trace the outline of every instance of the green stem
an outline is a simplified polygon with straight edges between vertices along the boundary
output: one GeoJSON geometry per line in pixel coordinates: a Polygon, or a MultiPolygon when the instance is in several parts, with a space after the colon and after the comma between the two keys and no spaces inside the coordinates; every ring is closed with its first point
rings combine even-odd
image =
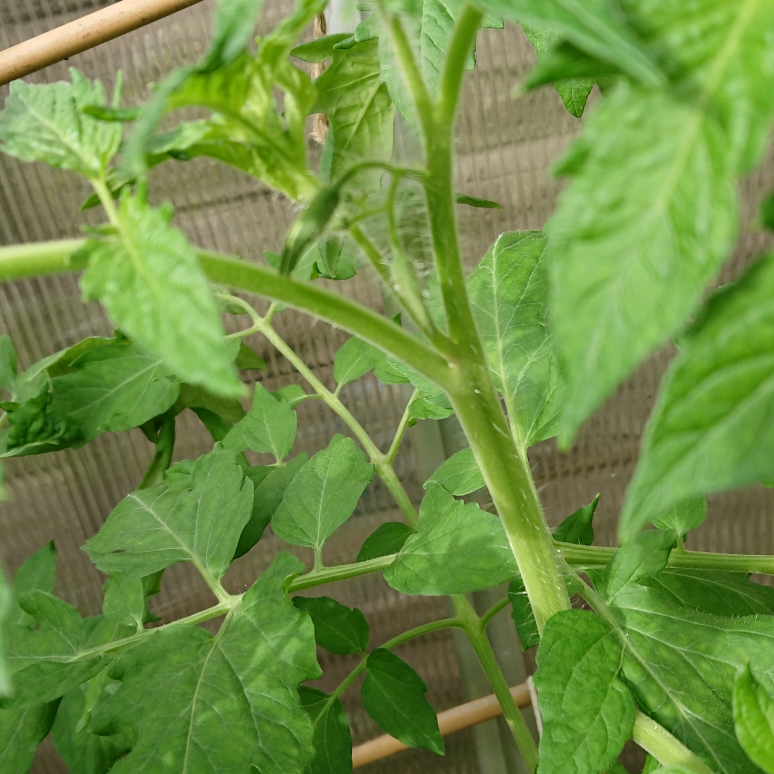
{"type": "Polygon", "coordinates": [[[86,243],[86,239],[68,239],[62,240],[8,246],[0,248],[0,281],[9,281],[48,274],[82,270],[87,267],[88,257],[79,253],[86,243]]]}
{"type": "Polygon", "coordinates": [[[655,758],[664,766],[678,766],[693,774],[713,774],[712,770],[707,766],[690,750],[660,725],[649,717],[638,711],[636,715],[632,735],[633,740],[641,747],[655,758]]]}
{"type": "Polygon", "coordinates": [[[480,625],[484,631],[490,622],[499,612],[510,604],[510,600],[507,596],[495,604],[481,616],[480,625]]]}
{"type": "Polygon", "coordinates": [[[162,482],[165,471],[170,467],[176,439],[176,416],[170,412],[163,415],[155,453],[150,465],[137,488],[139,490],[151,488],[162,482]]]}
{"type": "Polygon", "coordinates": [[[290,592],[300,591],[306,589],[335,582],[349,579],[376,572],[381,572],[388,568],[395,559],[396,555],[391,555],[351,564],[323,568],[318,571],[299,576],[292,581],[289,587],[290,592]]]}
{"type": "Polygon", "coordinates": [[[349,227],[349,232],[355,242],[360,248],[369,260],[371,264],[387,288],[392,293],[392,287],[389,266],[381,253],[360,227],[355,224],[349,227]]]}
{"type": "Polygon", "coordinates": [[[391,465],[398,453],[402,440],[404,436],[410,420],[410,405],[419,393],[419,389],[415,388],[405,408],[400,420],[390,447],[385,456],[385,461],[391,465]]]}
{"type": "Polygon", "coordinates": [[[120,218],[111,192],[104,180],[91,180],[92,184],[108,217],[111,224],[117,228],[120,227],[120,218]]]}
{"type": "Polygon", "coordinates": [[[538,751],[531,734],[511,693],[508,685],[497,662],[493,651],[484,631],[484,622],[476,613],[468,599],[463,595],[453,595],[452,599],[457,615],[486,675],[492,689],[502,708],[504,717],[512,733],[526,764],[532,774],[536,771],[538,762],[538,751]]]}

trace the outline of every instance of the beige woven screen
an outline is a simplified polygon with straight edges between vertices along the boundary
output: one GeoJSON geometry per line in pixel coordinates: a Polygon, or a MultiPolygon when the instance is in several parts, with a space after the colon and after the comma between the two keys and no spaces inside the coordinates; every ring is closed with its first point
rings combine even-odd
{"type": "MultiPolygon", "coordinates": [[[[478,44],[478,69],[468,78],[459,125],[457,190],[500,201],[503,211],[460,209],[462,235],[471,266],[503,230],[541,228],[552,211],[559,187],[547,171],[580,127],[549,87],[514,102],[511,91],[535,58],[521,32],[513,26],[503,31],[483,31],[478,44]]],[[[102,579],[80,549],[122,497],[135,488],[154,450],[138,430],[120,435],[104,435],[80,450],[13,460],[7,465],[12,501],[0,506],[2,559],[11,574],[27,556],[53,537],[60,555],[56,591],[88,616],[100,612],[102,579]]],[[[530,455],[543,502],[552,524],[601,493],[596,525],[599,543],[613,541],[616,515],[633,468],[642,431],[670,352],[665,350],[642,367],[588,423],[571,454],[560,455],[552,441],[538,445],[530,455]]],[[[258,259],[264,249],[278,250],[293,214],[291,206],[254,180],[208,160],[167,164],[154,173],[154,196],[175,203],[177,224],[199,245],[258,259]]],[[[22,367],[90,335],[110,333],[110,326],[98,304],[82,305],[75,276],[61,276],[0,285],[0,330],[10,334],[18,348],[22,367]]],[[[146,99],[148,85],[177,65],[195,60],[207,44],[212,5],[211,0],[73,58],[69,63],[112,87],[117,70],[124,70],[126,105],[146,99]]],[[[76,177],[0,156],[0,244],[77,236],[84,220],[96,224],[97,213],[80,214],[79,206],[89,193],[76,177]]],[[[708,523],[689,540],[691,548],[774,554],[771,493],[759,487],[711,499],[708,523]]],[[[420,751],[406,752],[370,767],[371,771],[483,772],[493,774],[520,771],[512,749],[496,723],[449,737],[445,759],[420,751]]],[[[447,631],[406,644],[399,653],[414,665],[430,686],[428,698],[439,711],[488,691],[463,648],[447,631]]],[[[376,576],[351,581],[325,591],[363,610],[372,625],[372,643],[377,644],[411,626],[448,614],[445,600],[401,597],[376,576]]],[[[0,46],[7,47],[109,3],[98,0],[0,0],[0,46]]],[[[389,443],[407,398],[402,388],[385,386],[368,376],[344,389],[343,399],[384,450],[389,443]]],[[[411,430],[395,465],[415,502],[421,498],[421,482],[455,445],[453,427],[424,423],[411,430]]],[[[276,317],[278,330],[324,382],[331,385],[333,355],[344,339],[340,332],[290,311],[276,317]]],[[[326,561],[352,561],[366,536],[383,520],[398,517],[385,487],[376,482],[367,490],[357,514],[327,548],[326,561]]],[[[188,566],[169,569],[154,611],[165,618],[183,616],[210,603],[208,591],[188,566]]],[[[300,405],[296,452],[320,450],[334,433],[348,431],[318,400],[300,405]]],[[[281,545],[271,534],[230,570],[225,583],[230,591],[243,590],[268,563],[281,545]]],[[[304,381],[262,341],[256,337],[249,342],[270,364],[258,377],[270,389],[304,381]]],[[[180,415],[176,460],[196,456],[208,450],[208,436],[192,415],[180,415]]],[[[496,649],[513,684],[522,678],[521,658],[505,613],[495,631],[496,649]]],[[[373,277],[364,269],[353,282],[330,286],[378,309],[381,295],[373,277]]],[[[355,691],[346,702],[356,744],[380,733],[359,706],[355,691]]],[[[352,666],[347,660],[320,652],[324,688],[334,686],[352,666]]],[[[763,235],[746,235],[726,274],[731,276],[766,245],[763,235]]],[[[768,169],[745,184],[746,220],[754,212],[773,170],[768,169]]],[[[34,773],[66,771],[52,746],[47,742],[36,758],[34,773]]],[[[29,78],[37,83],[67,77],[65,62],[29,78]]],[[[270,0],[262,24],[272,26],[289,0],[270,0]]]]}

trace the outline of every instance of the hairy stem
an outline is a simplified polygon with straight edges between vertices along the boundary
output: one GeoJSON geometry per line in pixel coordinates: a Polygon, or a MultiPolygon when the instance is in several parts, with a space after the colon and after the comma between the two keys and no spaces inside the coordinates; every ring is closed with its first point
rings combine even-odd
{"type": "Polygon", "coordinates": [[[538,751],[531,734],[514,700],[509,687],[496,660],[494,653],[484,631],[484,620],[477,615],[471,604],[464,595],[453,595],[452,600],[459,620],[480,662],[492,689],[502,708],[504,717],[530,771],[534,774],[538,763],[538,751]]]}
{"type": "Polygon", "coordinates": [[[712,770],[707,766],[690,750],[660,725],[649,717],[638,711],[636,715],[632,735],[633,740],[656,759],[664,766],[678,766],[693,774],[712,774],[712,770]]]}
{"type": "Polygon", "coordinates": [[[402,415],[395,433],[393,440],[389,449],[385,456],[386,462],[392,464],[399,450],[402,441],[409,424],[410,418],[410,408],[413,401],[419,393],[419,390],[415,388],[411,395],[402,415]]]}

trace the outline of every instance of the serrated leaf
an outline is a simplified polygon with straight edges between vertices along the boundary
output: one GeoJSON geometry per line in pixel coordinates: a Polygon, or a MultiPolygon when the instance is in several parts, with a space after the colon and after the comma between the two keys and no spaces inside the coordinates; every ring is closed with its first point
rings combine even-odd
{"type": "Polygon", "coordinates": [[[675,540],[673,535],[667,532],[651,530],[638,536],[632,544],[618,550],[606,568],[602,585],[607,599],[613,603],[618,594],[632,585],[637,585],[642,578],[656,575],[666,567],[675,540]]]}
{"type": "Polygon", "coordinates": [[[51,733],[54,745],[70,771],[80,774],[106,774],[117,761],[131,750],[133,740],[131,734],[126,732],[108,736],[100,736],[93,733],[87,728],[91,712],[88,693],[94,681],[100,681],[100,688],[104,681],[98,676],[88,683],[73,690],[64,696],[59,706],[51,733]]]}
{"type": "MultiPolygon", "coordinates": [[[[317,98],[312,111],[327,114],[333,131],[334,142],[330,178],[335,179],[350,165],[363,159],[389,161],[392,153],[395,107],[385,85],[381,82],[377,40],[369,40],[345,49],[336,49],[331,64],[315,82],[317,98]]],[[[368,173],[369,185],[376,185],[382,173],[368,173]]]]}
{"type": "Polygon", "coordinates": [[[253,481],[254,487],[254,494],[252,514],[239,539],[235,553],[234,558],[240,557],[256,545],[281,503],[288,485],[307,461],[309,456],[305,451],[283,466],[270,468],[268,473],[264,476],[260,474],[260,481],[255,474],[256,468],[250,468],[245,471],[247,477],[253,481]]]}
{"type": "Polygon", "coordinates": [[[485,486],[485,482],[473,452],[469,447],[452,455],[437,468],[425,484],[425,488],[433,482],[441,486],[452,495],[459,496],[470,494],[485,486]]]}
{"type": "Polygon", "coordinates": [[[582,50],[616,65],[633,78],[649,86],[660,85],[664,79],[650,54],[627,25],[618,8],[609,0],[495,0],[483,0],[482,5],[489,11],[501,14],[506,18],[551,32],[558,37],[568,40],[582,50]]]}
{"type": "Polygon", "coordinates": [[[589,546],[593,544],[594,538],[594,532],[592,522],[600,497],[599,493],[590,504],[582,507],[563,520],[553,531],[553,540],[569,543],[589,546]]]}
{"type": "Polygon", "coordinates": [[[504,395],[510,421],[523,445],[528,446],[553,435],[562,395],[559,368],[548,326],[548,266],[546,258],[546,238],[542,232],[528,231],[507,233],[500,236],[467,281],[474,315],[498,390],[504,395]]]}
{"type": "Polygon", "coordinates": [[[302,707],[297,690],[298,683],[321,676],[316,662],[313,629],[310,619],[287,600],[284,589],[288,577],[303,571],[303,564],[283,552],[249,590],[215,637],[197,626],[175,626],[144,641],[142,645],[123,652],[109,674],[124,684],[96,710],[92,724],[96,733],[131,728],[138,739],[130,754],[116,763],[110,774],[186,772],[190,774],[224,774],[258,769],[264,774],[303,774],[312,757],[313,724],[302,707]]]}
{"type": "Polygon", "coordinates": [[[434,504],[421,509],[418,533],[409,537],[395,560],[385,572],[384,576],[389,585],[404,594],[440,595],[463,593],[491,588],[515,577],[519,573],[502,524],[497,516],[483,511],[474,503],[467,504],[455,499],[438,484],[428,484],[425,500],[434,504]]]}
{"type": "Polygon", "coordinates": [[[318,556],[324,543],[353,513],[361,495],[373,478],[374,468],[350,438],[336,434],[327,448],[315,454],[301,469],[286,488],[283,499],[272,520],[273,530],[278,537],[292,544],[314,548],[318,556]]]}
{"type": "Polygon", "coordinates": [[[101,300],[116,325],[149,354],[156,355],[182,381],[201,385],[216,394],[238,398],[245,391],[237,376],[225,344],[224,333],[216,302],[192,248],[181,232],[171,227],[165,213],[151,208],[139,197],[123,194],[120,203],[120,236],[113,239],[88,241],[83,249],[90,263],[80,282],[85,298],[101,300]]]}
{"type": "Polygon", "coordinates": [[[29,774],[37,747],[48,734],[57,713],[58,701],[17,709],[0,709],[0,770],[5,774],[29,774]]]}
{"type": "Polygon", "coordinates": [[[154,417],[167,411],[177,400],[180,390],[179,383],[160,359],[146,354],[133,344],[125,341],[106,344],[89,350],[71,362],[71,372],[52,379],[53,390],[52,409],[71,417],[81,430],[84,442],[91,440],[103,432],[119,432],[138,427],[154,417]]]}
{"type": "Polygon", "coordinates": [[[378,648],[369,654],[366,663],[366,676],[361,689],[361,697],[366,710],[370,716],[384,731],[410,747],[427,749],[440,755],[444,753],[444,744],[438,726],[436,714],[425,698],[427,686],[421,678],[407,663],[384,648],[378,648]]]}
{"type": "Polygon", "coordinates": [[[334,363],[334,378],[339,385],[347,384],[361,377],[373,369],[383,357],[382,353],[371,345],[356,337],[352,337],[336,352],[334,363]]]}
{"type": "Polygon", "coordinates": [[[57,552],[53,541],[50,541],[26,560],[15,573],[13,587],[14,603],[6,620],[9,625],[19,624],[29,627],[35,626],[35,619],[21,609],[18,605],[18,599],[23,595],[37,590],[53,594],[55,579],[57,552]]]}
{"type": "Polygon", "coordinates": [[[365,561],[398,553],[405,544],[406,540],[414,533],[414,529],[402,522],[386,522],[378,527],[364,542],[357,556],[357,562],[365,561]]]}
{"type": "Polygon", "coordinates": [[[325,694],[321,691],[307,686],[301,686],[298,691],[304,708],[309,714],[314,724],[314,743],[315,753],[308,774],[349,774],[352,770],[352,741],[348,720],[340,699],[325,694]]]}
{"type": "Polygon", "coordinates": [[[540,641],[540,634],[537,627],[537,623],[522,578],[518,577],[510,582],[508,589],[508,598],[511,604],[511,616],[514,622],[522,650],[527,650],[538,645],[540,641]]]}
{"type": "Polygon", "coordinates": [[[774,31],[774,13],[766,3],[703,0],[694,12],[686,13],[662,2],[648,8],[628,7],[630,21],[663,64],[675,86],[669,93],[643,90],[620,83],[599,105],[581,138],[567,155],[563,170],[574,176],[552,221],[551,236],[555,329],[570,388],[561,436],[566,443],[581,423],[650,352],[678,331],[734,245],[738,227],[737,176],[762,157],[774,110],[774,98],[763,75],[773,64],[767,39],[774,31]],[[713,18],[711,27],[704,26],[704,18],[713,18]],[[683,44],[690,37],[696,45],[683,44]]]}
{"type": "Polygon", "coordinates": [[[253,451],[273,454],[280,463],[291,451],[296,436],[297,415],[289,403],[278,400],[259,383],[256,382],[252,405],[248,413],[229,433],[223,441],[224,447],[236,453],[249,448],[253,451]]]}
{"type": "Polygon", "coordinates": [[[45,592],[37,590],[23,595],[18,602],[24,611],[35,619],[39,627],[33,630],[19,624],[10,630],[9,662],[13,671],[14,694],[6,706],[14,708],[30,707],[55,700],[87,680],[102,669],[107,663],[106,657],[100,653],[92,653],[93,633],[92,624],[82,618],[75,608],[45,592]]]}
{"type": "Polygon", "coordinates": [[[145,593],[142,580],[139,576],[131,575],[121,572],[113,572],[105,586],[105,594],[103,604],[103,614],[108,618],[119,623],[133,628],[138,631],[142,630],[145,616],[145,593]]]}
{"type": "Polygon", "coordinates": [[[293,599],[295,606],[308,613],[314,625],[316,642],[321,647],[336,655],[346,655],[356,653],[365,653],[369,638],[369,626],[362,612],[357,608],[351,609],[329,597],[302,597],[298,596],[293,599]]]}
{"type": "Polygon", "coordinates": [[[257,355],[257,353],[247,345],[242,342],[240,345],[238,354],[234,364],[238,370],[266,370],[267,366],[264,359],[257,355]]]}
{"type": "Polygon", "coordinates": [[[143,577],[179,562],[191,561],[212,586],[223,576],[234,554],[241,531],[250,518],[253,505],[253,486],[235,460],[234,454],[217,447],[215,451],[197,460],[190,468],[184,463],[180,474],[172,467],[164,483],[153,488],[137,491],[125,497],[112,512],[98,533],[87,542],[85,549],[96,566],[104,572],[124,572],[143,577]]]}
{"type": "Polygon", "coordinates": [[[773,477],[770,408],[772,400],[771,377],[774,370],[767,357],[773,343],[774,305],[770,302],[774,287],[774,256],[767,255],[756,263],[738,282],[712,297],[701,321],[684,345],[683,350],[668,371],[643,439],[639,461],[622,510],[619,531],[623,539],[629,538],[647,522],[683,500],[773,477]]]}
{"type": "Polygon", "coordinates": [[[93,180],[99,180],[103,175],[108,163],[119,147],[122,131],[120,124],[111,124],[100,121],[81,112],[80,108],[89,105],[105,105],[106,97],[102,84],[98,81],[90,81],[75,69],[70,68],[71,83],[61,82],[43,85],[32,85],[19,80],[13,82],[4,110],[0,114],[0,150],[24,161],[41,161],[53,167],[75,171],[93,180]]]}
{"type": "Polygon", "coordinates": [[[750,759],[769,774],[774,774],[774,700],[756,680],[748,664],[737,678],[734,686],[733,704],[736,735],[750,759]]]}
{"type": "Polygon", "coordinates": [[[672,530],[679,535],[684,535],[689,531],[698,527],[705,521],[707,514],[707,505],[705,497],[697,497],[677,504],[664,513],[651,519],[652,523],[659,529],[672,530]]]}
{"type": "Polygon", "coordinates": [[[209,48],[199,66],[200,70],[206,72],[214,70],[226,64],[243,51],[252,37],[258,15],[263,7],[263,0],[219,0],[214,14],[214,29],[209,48]]]}
{"type": "Polygon", "coordinates": [[[298,385],[292,384],[274,391],[271,394],[278,400],[289,403],[293,407],[294,407],[305,400],[309,397],[303,388],[298,385]]]}
{"type": "Polygon", "coordinates": [[[548,771],[560,771],[564,774],[598,774],[614,762],[631,733],[635,715],[635,705],[631,695],[618,678],[622,662],[623,648],[614,629],[601,617],[579,610],[559,611],[545,625],[537,656],[538,669],[534,677],[543,723],[543,731],[539,748],[541,764],[548,771]]]}
{"type": "MultiPolygon", "coordinates": [[[[582,116],[589,95],[595,83],[594,78],[562,78],[558,80],[551,79],[556,90],[569,113],[578,119],[582,116]]],[[[539,59],[550,58],[553,51],[558,45],[560,41],[559,36],[546,29],[524,25],[523,28],[526,36],[538,55],[539,59]]],[[[534,69],[528,80],[529,87],[536,81],[534,69]]]]}

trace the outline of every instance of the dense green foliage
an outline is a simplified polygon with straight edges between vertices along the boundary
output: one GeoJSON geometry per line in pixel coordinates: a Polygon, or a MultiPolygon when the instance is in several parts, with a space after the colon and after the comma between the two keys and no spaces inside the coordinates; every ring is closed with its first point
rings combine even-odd
{"type": "Polygon", "coordinates": [[[774,558],[692,553],[684,544],[707,517],[706,495],[774,477],[774,264],[770,255],[758,258],[735,283],[706,294],[740,233],[738,179],[762,161],[774,119],[774,4],[765,0],[475,0],[383,0],[365,11],[354,33],[301,42],[325,0],[300,0],[276,28],[249,47],[262,0],[219,0],[211,45],[199,62],[168,74],[145,106],[122,107],[120,81],[109,104],[103,86],[73,70],[71,82],[40,86],[15,82],[0,118],[0,151],[85,176],[107,221],[78,241],[0,248],[0,280],[80,269],[84,298],[100,300],[117,329],[112,338],[89,338],[20,371],[11,338],[0,335],[0,459],[79,448],[101,435],[140,428],[156,449],[151,466],[83,548],[106,580],[102,614],[87,618],[54,594],[56,551],[43,545],[0,590],[0,768],[4,774],[27,774],[38,745],[49,733],[71,772],[171,774],[344,774],[351,769],[352,738],[341,695],[362,675],[362,705],[381,728],[407,745],[443,754],[444,745],[423,678],[392,650],[411,638],[453,626],[464,630],[481,662],[530,771],[545,774],[619,774],[621,749],[630,737],[648,751],[647,774],[774,774],[774,590],[749,580],[753,571],[774,573],[774,558]],[[457,240],[456,206],[498,206],[453,190],[454,120],[466,71],[474,67],[477,32],[518,22],[539,54],[521,90],[552,83],[572,116],[581,117],[595,83],[601,91],[578,137],[555,168],[569,183],[546,230],[505,232],[468,273],[457,240]],[[593,547],[596,498],[549,531],[529,469],[528,447],[557,435],[566,447],[584,421],[648,355],[677,336],[680,349],[664,379],[620,517],[620,549],[593,547]],[[147,172],[155,165],[208,156],[255,177],[299,206],[281,254],[266,253],[266,265],[199,250],[173,224],[174,208],[149,203],[147,172]],[[450,595],[455,617],[426,623],[385,643],[374,643],[364,613],[307,589],[377,571],[395,591],[409,595],[450,595]],[[456,415],[469,444],[430,475],[417,511],[392,466],[408,426],[456,415]],[[536,687],[543,732],[537,745],[514,703],[486,636],[486,623],[507,605],[524,649],[537,647],[536,687]],[[290,305],[353,334],[335,356],[333,389],[323,384],[278,334],[271,321],[290,305]],[[340,388],[369,374],[412,391],[393,441],[380,449],[340,399],[340,388]],[[353,514],[375,475],[382,480],[405,519],[379,525],[351,565],[326,566],[324,545],[353,514]],[[192,562],[216,603],[181,620],[160,620],[151,610],[167,567],[192,562]],[[230,594],[222,584],[230,563],[255,547],[268,527],[307,562],[283,550],[244,594],[230,594]],[[249,402],[243,374],[266,365],[240,338],[261,333],[307,382],[272,393],[256,382],[249,402]],[[312,456],[294,453],[300,401],[320,398],[347,429],[312,456]],[[395,318],[376,313],[314,283],[315,278],[346,280],[359,271],[376,271],[395,318]],[[176,417],[191,410],[213,437],[210,453],[173,464],[176,417]],[[357,660],[352,672],[331,695],[305,684],[320,677],[316,647],[357,660]],[[395,121],[405,121],[421,142],[423,162],[407,167],[392,163],[395,121]],[[308,162],[308,114],[324,112],[330,127],[317,171],[308,162]],[[479,618],[465,594],[508,583],[501,602],[479,618]],[[250,320],[240,334],[225,335],[224,314],[250,320]],[[246,291],[272,300],[262,315],[242,297],[246,291]],[[182,108],[197,108],[205,118],[174,123],[182,108]],[[328,65],[314,82],[302,62],[328,65]],[[265,455],[265,465],[252,465],[244,452],[265,455]]]}

